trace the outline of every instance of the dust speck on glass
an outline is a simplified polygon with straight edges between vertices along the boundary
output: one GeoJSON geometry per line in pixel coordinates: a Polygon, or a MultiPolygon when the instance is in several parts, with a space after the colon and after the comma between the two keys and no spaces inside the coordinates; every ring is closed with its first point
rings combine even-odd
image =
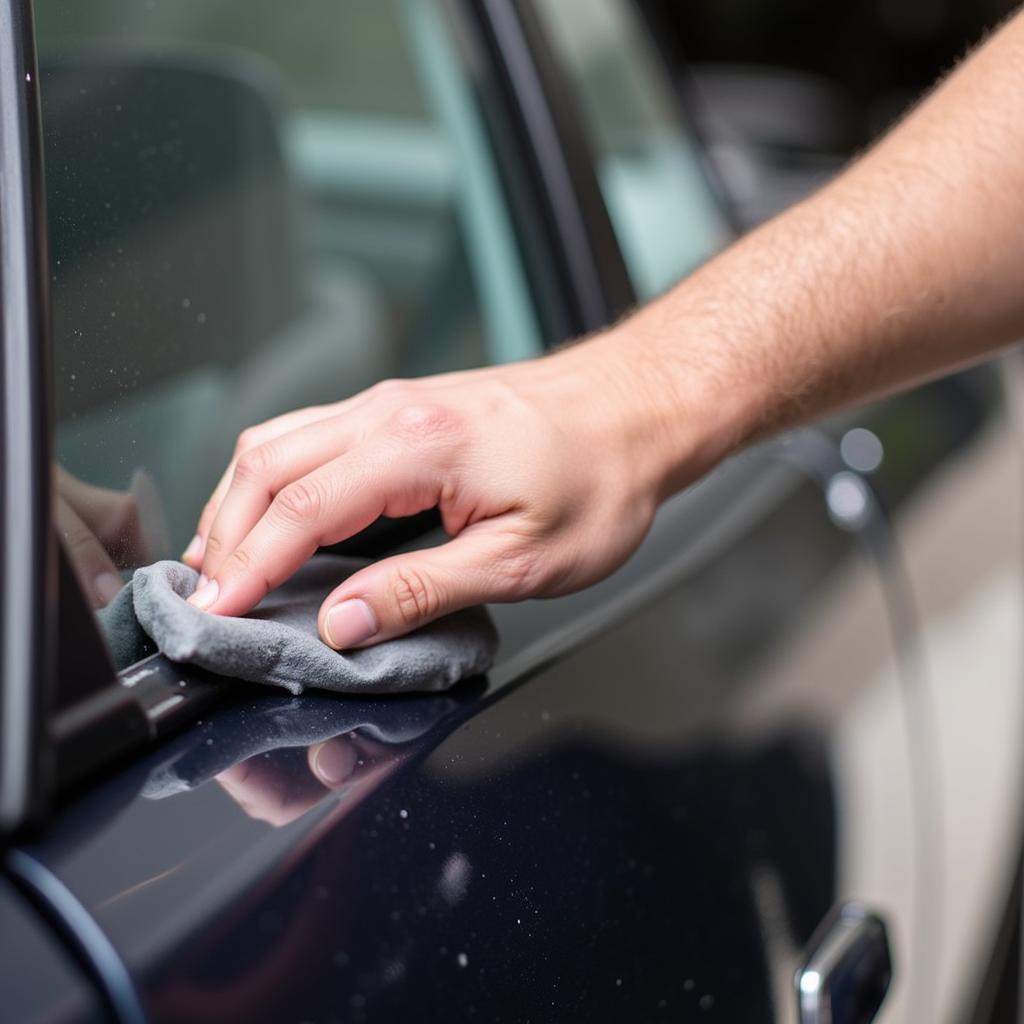
{"type": "Polygon", "coordinates": [[[275,0],[37,1],[55,353],[58,528],[89,601],[97,608],[107,604],[132,567],[182,551],[242,429],[291,409],[342,399],[387,376],[409,376],[520,358],[540,350],[535,313],[476,97],[440,7],[431,0],[308,0],[298,8],[275,0]]]}

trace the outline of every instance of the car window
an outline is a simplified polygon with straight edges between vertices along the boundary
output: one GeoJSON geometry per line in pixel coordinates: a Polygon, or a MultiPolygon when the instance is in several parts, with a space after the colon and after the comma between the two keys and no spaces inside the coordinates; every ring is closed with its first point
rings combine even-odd
{"type": "Polygon", "coordinates": [[[181,552],[241,430],[292,408],[342,399],[380,380],[522,358],[540,351],[537,322],[493,154],[448,22],[433,0],[307,0],[299,7],[274,0],[38,0],[35,6],[39,47],[51,267],[59,504],[65,540],[71,523],[97,537],[120,568],[181,552]]]}
{"type": "Polygon", "coordinates": [[[654,297],[715,252],[729,237],[729,224],[707,179],[699,151],[689,133],[662,62],[634,7],[622,0],[536,0],[537,8],[575,89],[597,157],[599,183],[637,295],[643,299],[654,297]]]}

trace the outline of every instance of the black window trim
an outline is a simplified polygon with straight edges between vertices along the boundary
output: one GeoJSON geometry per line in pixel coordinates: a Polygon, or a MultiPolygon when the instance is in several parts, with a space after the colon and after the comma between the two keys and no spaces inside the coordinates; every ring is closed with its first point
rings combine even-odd
{"type": "Polygon", "coordinates": [[[509,100],[509,109],[534,170],[538,193],[544,205],[549,244],[556,255],[564,278],[563,285],[572,302],[572,332],[578,334],[601,330],[635,305],[636,297],[596,176],[596,157],[569,79],[549,45],[531,0],[475,0],[473,7],[495,63],[501,69],[509,100]]]}
{"type": "Polygon", "coordinates": [[[501,57],[488,33],[476,0],[438,0],[445,13],[478,104],[482,123],[495,161],[495,167],[511,219],[520,258],[540,332],[539,339],[544,349],[559,344],[582,330],[564,264],[551,238],[550,219],[543,186],[516,111],[516,104],[501,66],[501,57]]]}
{"type": "Polygon", "coordinates": [[[0,192],[0,307],[2,311],[2,406],[0,410],[0,494],[3,500],[0,515],[0,791],[0,831],[7,832],[41,814],[51,772],[51,751],[43,739],[53,696],[52,644],[56,597],[56,549],[51,527],[51,459],[48,268],[45,226],[40,110],[31,3],[27,0],[0,0],[0,157],[3,182],[0,192]]]}
{"type": "Polygon", "coordinates": [[[735,237],[743,233],[743,224],[735,200],[730,194],[709,151],[705,125],[708,119],[702,114],[704,103],[700,88],[694,77],[684,42],[664,0],[639,0],[638,9],[642,30],[651,46],[659,55],[670,85],[677,116],[696,143],[703,173],[717,201],[730,231],[735,237]]]}

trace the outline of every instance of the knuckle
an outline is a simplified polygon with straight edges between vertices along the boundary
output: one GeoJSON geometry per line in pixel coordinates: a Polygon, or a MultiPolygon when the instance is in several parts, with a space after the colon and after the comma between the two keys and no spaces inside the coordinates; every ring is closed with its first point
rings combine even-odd
{"type": "Polygon", "coordinates": [[[234,579],[247,581],[247,586],[254,586],[258,588],[258,597],[262,597],[272,589],[272,580],[268,578],[264,566],[252,550],[241,545],[232,554],[230,558],[221,569],[217,572],[217,576],[221,581],[234,579]]]}
{"type": "Polygon", "coordinates": [[[258,429],[254,427],[249,427],[240,432],[236,441],[235,450],[235,455],[239,456],[260,443],[260,437],[258,429]]]}
{"type": "Polygon", "coordinates": [[[277,461],[276,453],[273,446],[268,443],[250,448],[242,453],[237,459],[234,475],[235,481],[241,483],[255,483],[265,479],[272,473],[277,461]]]}
{"type": "Polygon", "coordinates": [[[404,406],[392,416],[392,428],[401,438],[417,443],[451,440],[458,435],[461,425],[461,417],[456,411],[447,406],[434,403],[415,403],[404,406]]]}
{"type": "Polygon", "coordinates": [[[537,592],[542,585],[542,575],[540,570],[542,559],[536,546],[527,544],[517,544],[504,552],[496,561],[495,569],[501,581],[513,596],[524,596],[537,592]]]}
{"type": "Polygon", "coordinates": [[[442,605],[442,596],[435,582],[421,571],[407,567],[400,567],[395,570],[393,582],[393,593],[397,609],[404,625],[411,627],[437,616],[440,612],[442,605]]]}
{"type": "Polygon", "coordinates": [[[206,555],[220,555],[224,553],[224,542],[215,532],[211,532],[207,538],[205,546],[205,551],[206,555]]]}
{"type": "Polygon", "coordinates": [[[403,388],[404,384],[402,380],[394,378],[388,378],[377,382],[369,389],[372,394],[379,397],[385,397],[396,394],[403,388]]]}
{"type": "Polygon", "coordinates": [[[246,575],[250,575],[256,572],[258,568],[257,560],[251,551],[245,547],[239,547],[233,553],[230,559],[230,566],[228,569],[228,574],[237,573],[246,575]]]}
{"type": "Polygon", "coordinates": [[[291,483],[280,491],[274,501],[277,513],[288,522],[302,524],[317,520],[324,512],[327,506],[327,498],[321,486],[308,478],[291,483]]]}

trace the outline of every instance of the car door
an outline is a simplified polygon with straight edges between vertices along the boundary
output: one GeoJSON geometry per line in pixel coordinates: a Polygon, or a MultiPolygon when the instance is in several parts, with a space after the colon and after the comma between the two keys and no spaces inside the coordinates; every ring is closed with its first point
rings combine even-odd
{"type": "MultiPolygon", "coordinates": [[[[937,926],[933,890],[943,883],[935,851],[940,826],[930,778],[936,767],[932,699],[919,657],[912,602],[891,533],[878,520],[885,517],[863,475],[875,472],[883,456],[877,436],[863,428],[874,424],[873,411],[863,410],[787,439],[782,446],[760,454],[779,458],[818,484],[834,526],[856,533],[869,562],[879,571],[877,601],[851,597],[848,610],[836,606],[836,623],[846,620],[852,637],[860,631],[889,671],[889,685],[863,685],[861,709],[875,702],[874,757],[865,750],[849,766],[853,790],[874,791],[871,800],[848,796],[848,825],[834,860],[852,873],[844,898],[875,898],[889,910],[903,950],[896,985],[882,1013],[885,1019],[901,1019],[910,1011],[923,1014],[928,997],[924,980],[935,968],[938,947],[930,940],[937,926]],[[855,625],[854,607],[874,606],[870,619],[855,625]],[[877,461],[858,460],[858,447],[865,441],[877,461]],[[886,795],[884,777],[901,783],[886,795]],[[881,514],[866,515],[868,505],[881,514]]],[[[596,160],[598,179],[637,295],[651,299],[725,243],[731,232],[720,189],[707,164],[690,116],[661,59],[674,48],[653,37],[638,5],[609,0],[596,3],[558,3],[541,0],[529,5],[578,100],[580,117],[596,160]]],[[[835,669],[824,669],[808,688],[829,691],[835,669]]],[[[858,720],[853,704],[835,727],[840,732],[858,720]]],[[[798,531],[799,514],[781,517],[798,531]]],[[[840,630],[821,626],[822,640],[840,630]]],[[[827,559],[823,549],[807,557],[827,559]]]]}
{"type": "MultiPolygon", "coordinates": [[[[835,904],[863,899],[887,918],[898,963],[889,1019],[912,998],[924,901],[914,887],[922,832],[912,782],[905,643],[885,574],[888,537],[869,490],[826,438],[807,436],[745,455],[665,506],[644,548],[610,580],[577,596],[494,609],[503,645],[490,679],[440,697],[375,702],[261,695],[249,688],[160,749],[81,791],[23,856],[75,897],[128,970],[134,992],[118,991],[93,963],[114,1008],[128,1020],[140,1004],[151,1020],[674,1019],[690,1011],[725,1020],[778,1020],[793,1009],[792,972],[813,932],[835,904]],[[328,749],[338,770],[336,787],[313,778],[308,763],[328,749]]],[[[66,471],[157,505],[145,543],[186,540],[194,512],[245,419],[398,371],[525,355],[560,325],[589,327],[669,278],[653,263],[641,271],[602,181],[649,173],[641,137],[630,142],[636,165],[612,172],[585,127],[588,111],[554,27],[513,6],[323,5],[301,25],[271,5],[256,14],[232,4],[90,10],[53,0],[39,7],[56,330],[58,457],[66,471]],[[389,107],[358,75],[386,68],[389,107]],[[313,44],[323,39],[322,64],[293,57],[313,44]]],[[[695,155],[666,136],[654,148],[676,168],[695,155]]],[[[188,687],[189,669],[159,668],[188,687]]]]}
{"type": "Polygon", "coordinates": [[[943,1020],[985,1019],[1004,963],[1013,977],[1012,922],[1019,917],[1017,889],[1020,867],[1024,767],[1021,760],[1024,718],[1020,685],[1022,658],[1019,624],[1024,613],[1024,566],[1019,353],[1013,352],[974,369],[879,405],[867,419],[885,444],[889,465],[876,474],[878,488],[887,496],[903,570],[920,626],[920,658],[934,740],[923,752],[931,763],[928,792],[938,818],[935,917],[937,924],[935,1001],[943,1020]]]}
{"type": "MultiPolygon", "coordinates": [[[[987,1019],[1004,964],[1012,964],[1021,844],[1022,748],[1024,713],[1021,703],[1022,652],[1019,625],[1024,608],[1022,565],[1022,462],[1020,454],[1020,356],[1015,351],[975,368],[835,420],[827,429],[845,447],[865,441],[857,432],[843,437],[851,425],[870,426],[876,437],[857,461],[871,476],[893,523],[899,567],[909,593],[910,611],[920,624],[919,666],[925,701],[921,717],[931,722],[920,744],[923,788],[937,820],[935,843],[930,843],[936,988],[934,1003],[945,1020],[987,1019]]],[[[764,85],[783,81],[772,69],[741,66],[715,72],[744,116],[724,135],[715,129],[719,101],[731,102],[685,64],[690,43],[664,3],[642,3],[651,27],[671,63],[679,94],[715,149],[726,143],[717,165],[729,181],[729,202],[747,228],[805,195],[843,167],[824,134],[819,153],[805,137],[802,168],[787,156],[785,169],[768,154],[760,159],[761,127],[749,118],[790,118],[801,105],[764,85]]],[[[837,127],[818,118],[818,131],[837,127]]]]}

